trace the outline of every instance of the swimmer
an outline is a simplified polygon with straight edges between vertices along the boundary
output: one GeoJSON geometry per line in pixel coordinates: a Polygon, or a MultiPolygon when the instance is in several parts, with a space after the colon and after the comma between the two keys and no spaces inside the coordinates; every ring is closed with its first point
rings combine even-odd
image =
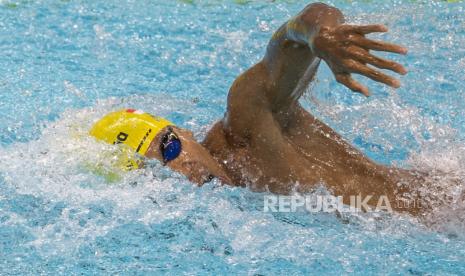
{"type": "MultiPolygon", "coordinates": [[[[307,6],[298,14],[282,25],[272,36],[263,59],[239,76],[230,88],[225,116],[212,127],[202,143],[197,143],[190,132],[177,127],[170,123],[164,122],[144,145],[144,152],[139,152],[147,158],[156,158],[174,170],[185,174],[191,181],[201,184],[216,176],[229,185],[246,186],[255,191],[268,191],[279,194],[288,194],[294,192],[309,192],[322,183],[337,196],[343,196],[345,204],[351,195],[372,196],[368,204],[375,206],[380,196],[388,196],[393,209],[415,214],[419,212],[418,206],[397,208],[396,199],[406,194],[413,198],[411,187],[424,180],[422,173],[377,164],[344,140],[341,136],[302,107],[298,101],[313,80],[321,61],[326,62],[338,82],[355,92],[370,96],[369,89],[352,78],[351,74],[358,74],[397,89],[401,85],[398,80],[378,70],[386,69],[402,75],[407,73],[406,69],[396,62],[378,57],[370,51],[383,51],[406,55],[407,49],[397,45],[366,38],[367,34],[388,31],[384,25],[346,25],[342,12],[336,8],[318,2],[307,6]],[[173,139],[178,141],[181,150],[166,159],[166,147],[173,139]]],[[[115,143],[116,137],[108,142],[115,143]]]]}

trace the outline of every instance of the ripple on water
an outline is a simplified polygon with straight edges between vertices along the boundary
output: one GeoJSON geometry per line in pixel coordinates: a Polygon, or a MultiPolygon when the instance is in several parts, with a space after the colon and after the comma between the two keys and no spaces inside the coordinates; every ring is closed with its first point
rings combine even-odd
{"type": "MultiPolygon", "coordinates": [[[[436,232],[408,217],[394,215],[384,217],[356,214],[343,217],[322,213],[271,214],[263,212],[263,195],[239,188],[223,187],[216,181],[201,188],[195,187],[183,177],[156,164],[143,170],[128,174],[119,182],[108,185],[87,170],[82,163],[102,161],[102,152],[113,152],[115,148],[97,143],[86,136],[90,125],[105,113],[118,108],[135,107],[163,116],[195,132],[199,140],[204,137],[209,125],[223,116],[228,88],[236,76],[262,57],[270,32],[305,5],[297,1],[254,2],[245,4],[210,1],[181,1],[101,2],[84,3],[71,1],[19,2],[15,5],[0,1],[0,89],[2,93],[0,104],[0,274],[130,274],[134,273],[249,274],[332,274],[353,273],[376,274],[465,274],[464,205],[457,204],[454,211],[438,209],[436,232]]],[[[311,111],[378,162],[448,172],[449,178],[439,178],[438,186],[456,179],[464,179],[464,66],[464,30],[463,3],[393,1],[389,2],[336,2],[353,22],[385,23],[392,31],[380,37],[409,46],[410,51],[407,57],[385,56],[406,64],[410,73],[402,79],[404,87],[395,91],[363,79],[372,89],[373,97],[365,99],[336,84],[328,68],[323,64],[315,84],[302,102],[311,111]]],[[[448,192],[457,196],[462,186],[450,185],[448,192]]]]}

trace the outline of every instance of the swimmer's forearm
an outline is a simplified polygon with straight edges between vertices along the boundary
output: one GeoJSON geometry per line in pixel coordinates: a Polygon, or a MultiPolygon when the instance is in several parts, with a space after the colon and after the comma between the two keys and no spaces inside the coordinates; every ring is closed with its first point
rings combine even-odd
{"type": "Polygon", "coordinates": [[[309,5],[301,12],[290,20],[275,34],[275,38],[279,39],[279,37],[295,41],[299,43],[306,44],[313,50],[313,43],[314,39],[322,27],[335,27],[344,23],[344,17],[341,11],[334,7],[332,7],[322,3],[315,3],[309,5]]]}

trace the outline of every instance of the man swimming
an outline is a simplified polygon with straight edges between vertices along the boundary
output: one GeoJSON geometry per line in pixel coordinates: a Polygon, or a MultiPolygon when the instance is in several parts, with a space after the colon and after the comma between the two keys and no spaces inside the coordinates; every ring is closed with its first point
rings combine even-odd
{"type": "Polygon", "coordinates": [[[383,25],[345,25],[343,14],[336,8],[320,3],[309,5],[279,28],[272,36],[263,59],[238,77],[233,83],[228,96],[227,111],[223,119],[213,126],[202,143],[197,143],[190,132],[176,127],[169,122],[157,123],[161,118],[148,119],[137,116],[128,120],[127,114],[135,111],[121,111],[108,115],[117,118],[113,124],[97,124],[94,128],[104,133],[96,138],[111,137],[105,141],[112,143],[124,143],[128,133],[120,134],[119,128],[123,125],[134,125],[126,131],[131,132],[145,124],[142,134],[130,146],[141,155],[159,160],[171,168],[186,175],[191,181],[201,184],[216,176],[230,185],[247,186],[256,191],[269,191],[279,194],[288,194],[294,191],[309,192],[322,183],[336,195],[343,196],[345,202],[351,195],[372,196],[368,203],[375,206],[381,196],[388,196],[393,209],[417,213],[419,207],[397,208],[395,202],[399,197],[418,198],[410,188],[422,180],[422,173],[379,165],[342,139],[336,132],[313,116],[299,104],[299,99],[313,80],[321,60],[326,62],[338,81],[353,91],[369,96],[367,88],[350,77],[353,72],[395,88],[400,86],[399,81],[374,68],[387,69],[403,75],[407,72],[401,64],[372,55],[371,50],[406,54],[407,50],[401,46],[365,38],[368,33],[388,31],[383,25]]]}

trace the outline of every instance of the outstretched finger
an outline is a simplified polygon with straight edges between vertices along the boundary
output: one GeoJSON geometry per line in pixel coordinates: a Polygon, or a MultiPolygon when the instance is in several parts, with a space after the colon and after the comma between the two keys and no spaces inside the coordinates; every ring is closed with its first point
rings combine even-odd
{"type": "Polygon", "coordinates": [[[399,80],[396,79],[385,74],[380,72],[360,63],[357,62],[353,64],[351,68],[352,72],[362,75],[363,75],[375,81],[383,83],[390,86],[394,88],[399,88],[400,84],[399,80]]]}
{"type": "Polygon", "coordinates": [[[338,82],[344,85],[350,89],[355,92],[361,93],[366,96],[370,96],[370,94],[368,88],[362,85],[353,79],[350,75],[351,74],[343,73],[337,73],[339,74],[335,74],[336,80],[338,82]]]}
{"type": "Polygon", "coordinates": [[[387,32],[388,30],[386,26],[377,24],[375,25],[345,25],[345,29],[348,31],[350,31],[358,33],[363,35],[376,32],[387,32]]]}
{"type": "Polygon", "coordinates": [[[363,63],[368,63],[379,68],[383,69],[387,69],[395,72],[399,74],[404,75],[407,73],[407,70],[400,64],[393,61],[381,58],[371,54],[369,52],[362,48],[356,46],[352,46],[348,48],[349,53],[353,55],[356,59],[363,63]]]}
{"type": "Polygon", "coordinates": [[[406,54],[408,50],[404,47],[394,44],[383,42],[384,41],[371,40],[364,37],[358,37],[356,38],[352,38],[351,41],[357,45],[366,49],[369,49],[379,51],[391,52],[401,54],[406,54]]]}

